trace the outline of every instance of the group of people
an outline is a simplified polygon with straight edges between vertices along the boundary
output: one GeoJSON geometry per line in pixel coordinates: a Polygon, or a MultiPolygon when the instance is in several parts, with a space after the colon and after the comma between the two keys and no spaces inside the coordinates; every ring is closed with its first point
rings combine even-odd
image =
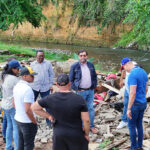
{"type": "MultiPolygon", "coordinates": [[[[98,131],[94,126],[94,119],[95,113],[93,105],[94,95],[94,90],[97,85],[97,75],[93,64],[88,61],[88,53],[84,50],[80,50],[78,53],[79,61],[73,64],[70,69],[69,75],[62,73],[57,78],[56,84],[59,90],[60,91],[53,94],[51,94],[54,79],[54,75],[51,63],[44,59],[44,51],[37,51],[36,56],[36,61],[32,62],[30,66],[21,67],[18,61],[14,59],[8,62],[2,73],[2,91],[3,95],[2,102],[2,107],[5,113],[7,122],[6,137],[6,150],[33,150],[34,146],[34,141],[37,131],[37,123],[35,115],[36,114],[46,118],[46,122],[49,127],[53,127],[53,150],[88,150],[89,136],[90,131],[94,134],[98,133],[98,131]],[[41,99],[37,100],[38,95],[40,94],[41,99]],[[12,140],[14,140],[14,145],[13,147],[12,140]]],[[[143,132],[142,122],[144,111],[147,105],[146,100],[147,83],[148,81],[146,72],[141,67],[135,67],[130,58],[123,58],[121,63],[126,73],[126,80],[125,85],[128,96],[126,104],[123,106],[126,108],[124,114],[127,115],[127,120],[130,133],[131,145],[131,150],[142,150],[143,132]],[[138,142],[135,138],[138,134],[138,142]],[[127,73],[130,72],[130,73],[127,79],[127,73]],[[138,132],[136,135],[136,128],[138,132]]]]}

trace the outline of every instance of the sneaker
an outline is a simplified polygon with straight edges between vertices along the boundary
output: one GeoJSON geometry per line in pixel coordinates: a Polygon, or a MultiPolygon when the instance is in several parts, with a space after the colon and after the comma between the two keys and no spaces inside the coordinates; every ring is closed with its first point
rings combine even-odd
{"type": "Polygon", "coordinates": [[[118,124],[117,129],[121,129],[127,126],[129,124],[127,122],[121,121],[119,125],[118,124]]]}

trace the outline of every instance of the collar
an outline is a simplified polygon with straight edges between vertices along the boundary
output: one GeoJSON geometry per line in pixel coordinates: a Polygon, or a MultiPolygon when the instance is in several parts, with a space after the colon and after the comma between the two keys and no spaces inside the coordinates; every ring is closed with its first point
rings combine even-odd
{"type": "Polygon", "coordinates": [[[21,79],[20,82],[21,83],[28,84],[26,85],[30,84],[26,81],[21,79]]]}
{"type": "Polygon", "coordinates": [[[39,63],[36,59],[35,63],[38,64],[42,64],[46,62],[45,59],[44,59],[42,63],[39,63]]]}
{"type": "Polygon", "coordinates": [[[81,64],[79,60],[79,64],[80,66],[87,65],[88,61],[84,64],[81,64]]]}

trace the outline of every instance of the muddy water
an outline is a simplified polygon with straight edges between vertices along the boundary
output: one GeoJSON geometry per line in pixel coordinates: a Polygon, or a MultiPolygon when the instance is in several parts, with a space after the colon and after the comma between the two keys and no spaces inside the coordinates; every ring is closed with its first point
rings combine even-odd
{"type": "Polygon", "coordinates": [[[120,66],[120,60],[124,57],[129,57],[136,61],[143,66],[143,67],[149,74],[150,70],[150,53],[145,52],[141,51],[125,49],[116,49],[104,48],[86,47],[69,45],[55,44],[46,43],[34,42],[14,42],[2,41],[8,44],[15,44],[24,46],[29,47],[40,48],[57,49],[66,50],[70,50],[73,54],[73,52],[77,52],[78,50],[83,49],[87,50],[89,54],[89,57],[94,57],[94,59],[95,63],[100,65],[104,71],[105,70],[108,71],[119,70],[120,66]]]}

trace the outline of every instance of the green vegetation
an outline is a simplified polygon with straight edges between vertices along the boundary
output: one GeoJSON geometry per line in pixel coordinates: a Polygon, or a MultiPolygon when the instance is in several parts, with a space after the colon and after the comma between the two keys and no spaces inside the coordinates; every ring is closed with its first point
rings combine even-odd
{"type": "Polygon", "coordinates": [[[60,9],[62,9],[61,14],[57,13],[57,18],[55,22],[55,30],[60,28],[58,21],[59,17],[64,13],[66,6],[70,5],[73,9],[72,11],[72,15],[70,18],[70,23],[74,21],[78,18],[78,26],[95,26],[98,34],[103,34],[103,29],[111,26],[111,31],[115,33],[115,28],[117,24],[121,23],[125,23],[130,24],[133,26],[132,30],[122,36],[122,39],[116,45],[124,47],[130,43],[135,43],[139,46],[144,46],[149,47],[150,41],[150,0],[14,0],[0,0],[0,29],[7,30],[11,26],[12,30],[18,27],[18,24],[22,24],[24,22],[29,22],[35,27],[40,27],[42,20],[46,20],[47,23],[46,17],[42,13],[42,6],[51,3],[56,6],[57,11],[58,13],[58,7],[61,1],[62,4],[60,9]]]}
{"type": "MultiPolygon", "coordinates": [[[[111,140],[109,139],[105,139],[103,143],[98,146],[100,147],[98,148],[103,149],[107,146],[111,144],[111,140]]],[[[119,150],[119,149],[114,147],[114,148],[111,149],[113,150],[119,150]]]]}
{"type": "MultiPolygon", "coordinates": [[[[11,26],[9,25],[13,24],[13,29],[19,26],[17,25],[27,21],[31,23],[34,27],[39,27],[41,23],[42,20],[47,18],[42,14],[42,0],[39,1],[40,0],[0,0],[0,29],[5,30],[6,30],[11,26]]],[[[45,2],[46,4],[46,0],[43,0],[45,2]]]]}
{"type": "MultiPolygon", "coordinates": [[[[16,45],[7,45],[3,43],[0,42],[0,49],[4,49],[9,51],[11,54],[15,54],[15,56],[19,56],[16,58],[20,58],[21,60],[25,58],[25,60],[29,58],[30,57],[35,57],[36,53],[36,50],[31,48],[28,48],[16,45]],[[22,58],[18,57],[21,56],[22,58]]],[[[50,60],[65,61],[69,59],[71,57],[67,55],[68,54],[58,53],[52,53],[48,51],[45,51],[45,58],[50,60]]],[[[2,55],[0,59],[4,60],[8,58],[9,57],[11,56],[9,55],[2,55]]]]}
{"type": "Polygon", "coordinates": [[[107,145],[111,144],[111,143],[110,139],[105,139],[103,143],[99,145],[100,150],[101,149],[104,149],[107,145]]]}
{"type": "Polygon", "coordinates": [[[147,47],[150,43],[150,1],[148,0],[129,0],[126,6],[126,12],[128,12],[128,15],[123,22],[124,23],[129,23],[133,25],[133,27],[132,31],[125,34],[120,42],[118,42],[118,45],[120,45],[124,46],[128,44],[128,43],[135,42],[140,46],[141,45],[147,45],[147,47]]]}

